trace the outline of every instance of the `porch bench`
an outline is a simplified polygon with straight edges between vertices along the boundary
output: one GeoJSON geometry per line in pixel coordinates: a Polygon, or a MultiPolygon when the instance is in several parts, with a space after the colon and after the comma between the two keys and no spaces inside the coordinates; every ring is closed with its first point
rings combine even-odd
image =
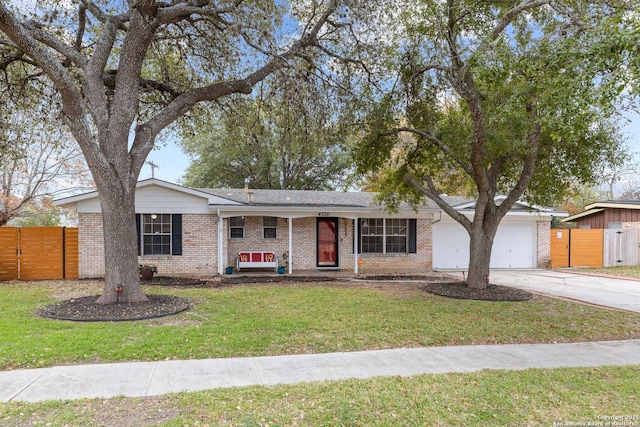
{"type": "Polygon", "coordinates": [[[239,272],[243,268],[274,268],[277,272],[278,266],[278,259],[273,251],[240,251],[238,253],[236,269],[239,272]]]}

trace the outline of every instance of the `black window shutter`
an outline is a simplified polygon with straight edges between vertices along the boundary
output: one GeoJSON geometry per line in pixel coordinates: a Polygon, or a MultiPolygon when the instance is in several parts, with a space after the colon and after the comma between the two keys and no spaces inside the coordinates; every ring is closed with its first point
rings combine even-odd
{"type": "Polygon", "coordinates": [[[357,220],[353,220],[352,237],[352,253],[355,253],[355,244],[356,240],[355,231],[355,221],[357,220]]]}
{"type": "Polygon", "coordinates": [[[136,222],[137,240],[137,244],[138,256],[141,256],[141,215],[136,213],[135,218],[136,222]]]}
{"type": "Polygon", "coordinates": [[[358,249],[358,253],[361,254],[362,252],[362,241],[361,237],[362,235],[361,231],[362,225],[362,221],[359,217],[357,220],[358,222],[358,231],[357,235],[358,249]]]}
{"type": "Polygon", "coordinates": [[[172,255],[182,255],[182,214],[172,214],[172,255]]]}
{"type": "Polygon", "coordinates": [[[415,219],[409,219],[409,253],[416,253],[417,251],[417,220],[415,219]]]}

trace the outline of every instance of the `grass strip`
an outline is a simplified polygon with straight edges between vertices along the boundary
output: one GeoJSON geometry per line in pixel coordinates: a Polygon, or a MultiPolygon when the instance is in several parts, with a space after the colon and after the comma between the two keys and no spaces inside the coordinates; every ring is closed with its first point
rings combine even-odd
{"type": "Polygon", "coordinates": [[[606,425],[638,425],[640,421],[640,366],[619,367],[536,369],[520,371],[487,371],[439,375],[423,375],[412,377],[388,377],[303,384],[286,386],[233,388],[146,398],[97,399],[30,404],[20,403],[0,404],[0,421],[4,426],[43,425],[83,426],[88,425],[169,426],[415,426],[513,426],[606,425]]]}

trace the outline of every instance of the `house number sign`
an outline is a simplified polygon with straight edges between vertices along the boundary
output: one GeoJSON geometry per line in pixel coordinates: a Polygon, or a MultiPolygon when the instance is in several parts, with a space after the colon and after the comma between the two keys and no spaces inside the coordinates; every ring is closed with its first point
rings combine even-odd
{"type": "Polygon", "coordinates": [[[329,217],[330,215],[330,213],[328,212],[319,212],[318,215],[320,217],[329,217]]]}

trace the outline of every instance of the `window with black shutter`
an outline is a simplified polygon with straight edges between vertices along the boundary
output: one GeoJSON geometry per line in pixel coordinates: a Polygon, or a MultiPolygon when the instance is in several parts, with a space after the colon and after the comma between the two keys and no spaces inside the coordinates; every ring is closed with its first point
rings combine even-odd
{"type": "Polygon", "coordinates": [[[415,219],[393,218],[363,218],[358,220],[358,234],[357,238],[359,243],[358,248],[359,253],[417,253],[417,223],[415,219]]]}
{"type": "Polygon", "coordinates": [[[136,214],[136,226],[138,237],[138,255],[182,255],[182,214],[136,214]]]}

